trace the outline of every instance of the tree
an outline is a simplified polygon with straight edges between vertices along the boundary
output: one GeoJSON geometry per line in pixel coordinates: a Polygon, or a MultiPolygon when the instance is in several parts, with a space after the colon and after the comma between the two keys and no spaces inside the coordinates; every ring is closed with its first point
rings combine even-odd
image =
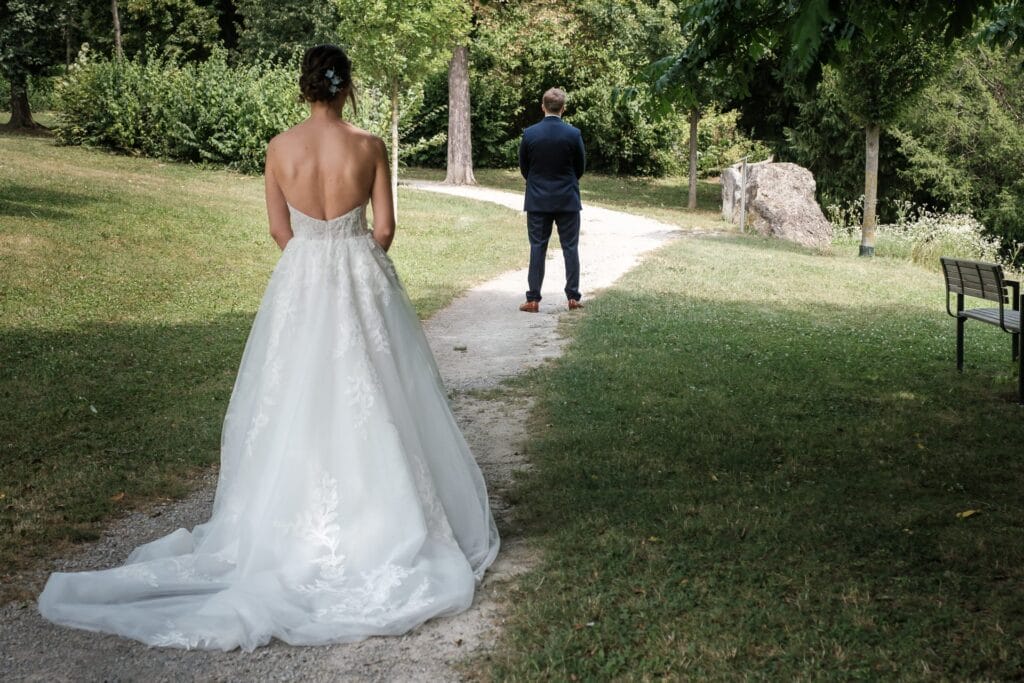
{"type": "Polygon", "coordinates": [[[7,0],[0,4],[0,68],[10,84],[11,128],[34,128],[39,126],[32,119],[28,96],[28,80],[30,75],[42,75],[64,60],[65,42],[62,38],[65,20],[55,3],[26,0],[7,0]]]}
{"type": "Polygon", "coordinates": [[[1012,53],[1019,53],[1024,46],[1024,3],[1020,0],[1014,0],[1010,2],[998,3],[980,15],[981,26],[978,37],[982,41],[992,46],[1007,48],[1012,53]]]}
{"type": "Polygon", "coordinates": [[[116,59],[123,59],[124,55],[122,44],[122,38],[119,9],[117,0],[111,0],[111,7],[115,54],[116,59]]]}
{"type": "Polygon", "coordinates": [[[895,42],[884,34],[865,34],[859,40],[837,50],[836,67],[841,106],[856,121],[865,127],[865,169],[864,200],[860,256],[871,256],[874,252],[877,206],[879,147],[882,128],[894,123],[905,109],[910,106],[932,79],[941,72],[940,64],[948,51],[942,45],[923,37],[895,42]]]}
{"type": "MultiPolygon", "coordinates": [[[[780,70],[784,77],[803,80],[806,85],[815,85],[828,65],[835,68],[846,85],[845,90],[855,98],[850,107],[865,123],[866,154],[865,177],[865,206],[861,255],[873,254],[878,147],[880,127],[915,98],[931,77],[926,64],[912,64],[910,52],[933,60],[938,52],[951,52],[953,41],[971,33],[981,18],[997,16],[1004,6],[1017,6],[1017,1],[978,0],[950,3],[943,0],[896,0],[876,3],[853,0],[807,0],[798,4],[782,0],[703,0],[691,6],[686,26],[693,39],[679,57],[680,73],[709,64],[729,65],[733,81],[740,90],[748,90],[757,66],[764,59],[780,57],[780,70]]],[[[993,35],[1007,41],[1008,31],[993,30],[993,35]]],[[[1011,20],[1020,13],[1009,12],[1011,20]]]]}
{"type": "Polygon", "coordinates": [[[390,98],[391,162],[391,181],[396,210],[399,149],[399,97],[403,90],[421,81],[447,62],[453,48],[469,31],[470,8],[463,0],[336,0],[337,10],[342,19],[342,32],[351,48],[355,72],[364,73],[384,86],[390,98]]]}
{"type": "Polygon", "coordinates": [[[467,46],[459,45],[454,49],[449,70],[449,116],[446,176],[444,183],[458,185],[476,185],[472,157],[471,113],[469,79],[469,51],[467,46]]]}
{"type": "Polygon", "coordinates": [[[715,99],[726,96],[725,87],[714,78],[713,71],[709,64],[703,64],[698,67],[680,71],[683,65],[677,58],[669,58],[655,63],[655,73],[661,72],[655,82],[655,91],[664,106],[671,105],[686,112],[689,126],[688,141],[688,208],[694,211],[697,207],[697,170],[698,154],[697,141],[699,125],[704,108],[715,99]]]}

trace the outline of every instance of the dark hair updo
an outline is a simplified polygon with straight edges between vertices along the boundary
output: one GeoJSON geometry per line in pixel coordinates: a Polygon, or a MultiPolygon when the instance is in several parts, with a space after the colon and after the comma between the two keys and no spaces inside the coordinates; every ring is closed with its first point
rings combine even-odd
{"type": "Polygon", "coordinates": [[[299,84],[302,100],[309,102],[331,102],[342,92],[347,92],[355,109],[355,102],[351,74],[351,61],[340,47],[328,43],[311,47],[306,50],[302,62],[299,84]]]}

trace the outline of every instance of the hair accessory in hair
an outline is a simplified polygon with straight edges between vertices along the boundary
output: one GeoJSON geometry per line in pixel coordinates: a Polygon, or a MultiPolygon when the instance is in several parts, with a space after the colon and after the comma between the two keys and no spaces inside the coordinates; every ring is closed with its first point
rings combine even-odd
{"type": "Polygon", "coordinates": [[[325,79],[331,83],[329,90],[332,95],[336,95],[342,83],[342,76],[336,75],[334,69],[328,69],[325,73],[325,79]]]}

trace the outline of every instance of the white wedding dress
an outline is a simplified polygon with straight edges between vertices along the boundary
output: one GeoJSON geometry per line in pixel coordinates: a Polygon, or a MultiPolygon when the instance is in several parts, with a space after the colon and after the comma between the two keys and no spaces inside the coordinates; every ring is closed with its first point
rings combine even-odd
{"type": "Polygon", "coordinates": [[[290,644],[313,645],[404,633],[432,617],[459,612],[470,606],[475,586],[498,552],[499,542],[481,474],[448,406],[446,392],[419,322],[387,256],[367,231],[364,206],[326,222],[290,209],[293,234],[276,267],[250,333],[224,423],[219,481],[211,519],[189,532],[183,528],[136,549],[122,567],[99,571],[52,574],[38,602],[41,615],[58,624],[117,634],[157,646],[250,651],[275,637],[290,644]]]}

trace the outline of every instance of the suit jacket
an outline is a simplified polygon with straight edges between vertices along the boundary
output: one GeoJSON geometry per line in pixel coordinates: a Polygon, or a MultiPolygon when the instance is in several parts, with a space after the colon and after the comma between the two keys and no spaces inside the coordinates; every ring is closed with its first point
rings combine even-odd
{"type": "Polygon", "coordinates": [[[524,211],[556,213],[580,211],[581,205],[578,179],[583,175],[585,168],[585,150],[580,130],[562,121],[560,117],[549,115],[538,123],[525,129],[519,148],[519,161],[521,173],[526,180],[524,211]]]}

